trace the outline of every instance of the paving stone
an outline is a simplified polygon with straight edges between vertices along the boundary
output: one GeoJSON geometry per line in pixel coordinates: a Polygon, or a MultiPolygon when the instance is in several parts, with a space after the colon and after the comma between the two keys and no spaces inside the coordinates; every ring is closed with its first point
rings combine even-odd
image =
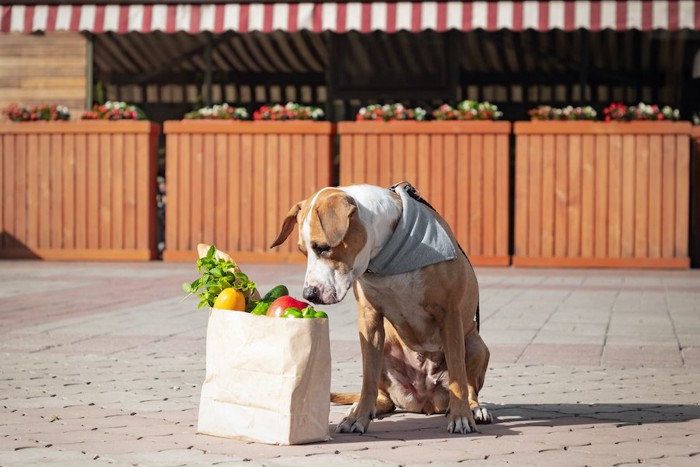
{"type": "MultiPolygon", "coordinates": [[[[150,263],[146,264],[66,263],[3,261],[0,271],[0,403],[0,465],[142,464],[147,465],[361,465],[611,465],[641,460],[648,465],[695,465],[700,457],[700,346],[696,346],[700,325],[700,271],[640,271],[477,269],[482,289],[482,334],[493,354],[480,400],[492,411],[497,421],[468,436],[447,434],[445,417],[399,412],[372,423],[367,435],[334,434],[331,441],[302,446],[270,446],[196,434],[197,405],[204,374],[206,314],[195,310],[193,304],[182,300],[179,284],[195,277],[193,265],[150,263]],[[53,299],[22,293],[17,282],[40,278],[51,286],[53,299]]],[[[351,298],[329,308],[333,366],[331,387],[336,391],[359,391],[362,382],[356,306],[351,298]]],[[[284,281],[300,295],[303,280],[303,266],[243,265],[244,270],[266,288],[284,281]]],[[[348,408],[332,405],[329,422],[332,431],[348,408]]]]}

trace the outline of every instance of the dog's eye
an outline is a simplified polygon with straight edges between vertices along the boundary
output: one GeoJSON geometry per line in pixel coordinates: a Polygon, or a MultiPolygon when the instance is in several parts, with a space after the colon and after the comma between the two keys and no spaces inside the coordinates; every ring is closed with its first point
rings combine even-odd
{"type": "Polygon", "coordinates": [[[323,256],[329,252],[331,248],[329,245],[325,244],[319,244],[313,243],[311,246],[312,250],[319,256],[323,256]]]}

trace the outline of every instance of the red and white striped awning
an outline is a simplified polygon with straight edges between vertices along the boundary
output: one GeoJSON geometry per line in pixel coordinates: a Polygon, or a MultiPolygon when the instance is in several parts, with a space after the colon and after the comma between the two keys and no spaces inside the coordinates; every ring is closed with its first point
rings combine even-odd
{"type": "Polygon", "coordinates": [[[227,31],[247,32],[254,31],[270,32],[276,30],[291,32],[302,30],[343,32],[354,31],[366,32],[377,31],[393,32],[404,30],[415,32],[426,30],[446,31],[452,29],[467,31],[481,29],[489,31],[507,29],[516,31],[530,29],[543,31],[557,29],[569,31],[581,28],[595,31],[604,29],[649,31],[657,29],[673,31],[683,29],[700,30],[700,0],[657,0],[507,1],[436,2],[432,1],[406,2],[339,2],[305,3],[295,2],[215,4],[149,4],[9,5],[0,7],[0,32],[83,31],[98,33],[110,31],[118,33],[164,31],[197,33],[207,31],[215,33],[227,31]]]}

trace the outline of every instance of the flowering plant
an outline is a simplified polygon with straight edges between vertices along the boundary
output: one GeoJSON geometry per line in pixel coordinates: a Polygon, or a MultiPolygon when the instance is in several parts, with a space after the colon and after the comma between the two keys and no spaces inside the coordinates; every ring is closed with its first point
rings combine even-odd
{"type": "Polygon", "coordinates": [[[398,102],[394,104],[377,104],[369,105],[360,109],[356,116],[356,121],[373,120],[381,120],[385,121],[402,120],[412,120],[421,121],[425,119],[427,115],[426,111],[420,107],[412,108],[407,108],[398,102]]]}
{"type": "Polygon", "coordinates": [[[675,121],[680,119],[680,113],[678,109],[674,109],[669,106],[660,107],[657,105],[649,105],[644,103],[640,103],[636,106],[627,106],[621,103],[611,103],[603,112],[605,116],[605,121],[612,121],[657,120],[666,120],[675,121]]]}
{"type": "Polygon", "coordinates": [[[325,114],[321,108],[312,106],[305,106],[290,102],[285,105],[277,104],[270,106],[262,106],[252,114],[254,120],[314,120],[321,120],[325,114]]]}
{"type": "Polygon", "coordinates": [[[146,115],[141,109],[134,105],[130,105],[124,102],[116,101],[106,101],[103,105],[95,104],[92,111],[87,111],[80,117],[84,120],[122,120],[126,119],[137,120],[146,120],[146,115]]]}
{"type": "Polygon", "coordinates": [[[488,102],[480,102],[469,100],[464,100],[454,108],[448,104],[443,104],[432,112],[433,117],[437,120],[498,120],[503,114],[499,111],[497,106],[488,102]]]}
{"type": "Polygon", "coordinates": [[[554,120],[558,121],[579,120],[596,120],[597,113],[591,106],[581,107],[575,107],[569,106],[562,108],[555,108],[550,106],[542,105],[528,111],[529,114],[532,120],[554,120]]]}
{"type": "Polygon", "coordinates": [[[250,118],[248,111],[243,107],[236,107],[230,106],[226,103],[220,105],[216,105],[209,107],[203,107],[197,110],[188,113],[184,115],[184,119],[205,119],[228,120],[246,120],[250,118]]]}
{"type": "Polygon", "coordinates": [[[64,106],[50,105],[34,105],[30,107],[25,107],[18,104],[10,104],[7,109],[3,109],[2,114],[6,116],[9,120],[17,122],[40,121],[66,121],[70,119],[70,114],[68,108],[64,106]]]}

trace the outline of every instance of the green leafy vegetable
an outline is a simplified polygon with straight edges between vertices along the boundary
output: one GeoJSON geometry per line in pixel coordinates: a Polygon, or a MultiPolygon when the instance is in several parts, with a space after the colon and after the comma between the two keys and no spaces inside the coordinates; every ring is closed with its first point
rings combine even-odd
{"type": "Polygon", "coordinates": [[[231,287],[244,293],[251,292],[245,296],[251,295],[255,292],[256,284],[248,279],[247,275],[239,271],[235,270],[236,264],[230,261],[215,258],[216,247],[212,245],[207,252],[206,256],[199,259],[196,264],[198,273],[202,276],[191,283],[183,283],[182,287],[185,292],[191,295],[195,294],[201,298],[197,308],[202,308],[207,306],[212,307],[214,304],[218,295],[223,289],[231,287]]]}

